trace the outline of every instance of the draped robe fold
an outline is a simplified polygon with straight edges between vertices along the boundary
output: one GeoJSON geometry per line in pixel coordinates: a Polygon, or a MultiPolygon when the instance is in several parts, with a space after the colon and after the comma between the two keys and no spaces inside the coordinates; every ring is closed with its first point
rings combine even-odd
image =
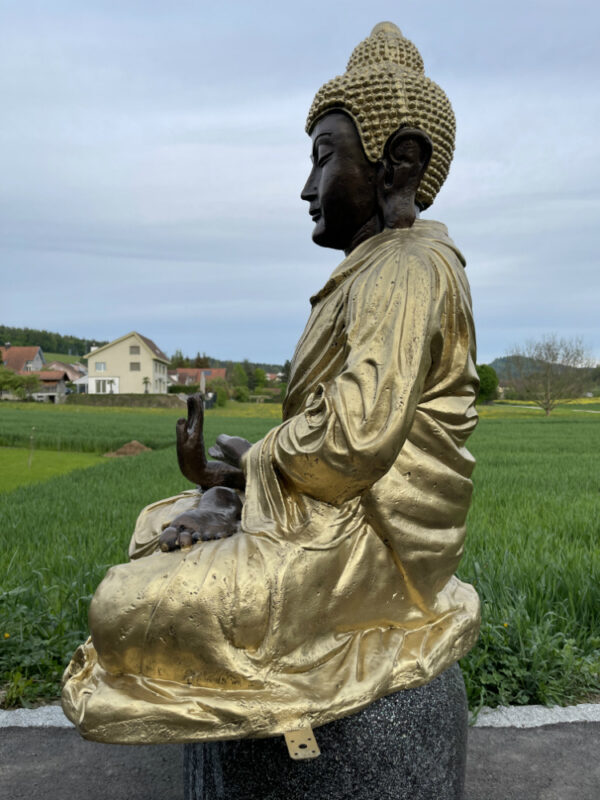
{"type": "Polygon", "coordinates": [[[282,423],[244,455],[246,486],[241,531],[227,539],[198,543],[190,549],[166,554],[156,550],[160,531],[178,514],[198,504],[200,491],[190,491],[147,507],[138,520],[130,548],[131,562],[111,568],[96,592],[90,608],[91,639],[77,651],[64,677],[63,708],[86,738],[111,742],[177,742],[271,736],[308,724],[317,726],[357,711],[385,694],[426,683],[468,652],[478,635],[479,605],[475,589],[454,577],[463,549],[474,462],[464,445],[477,420],[474,403],[477,385],[471,300],[462,257],[440,223],[417,220],[410,230],[387,230],[363,242],[342,262],[312,301],[312,312],[294,355],[282,423]]]}

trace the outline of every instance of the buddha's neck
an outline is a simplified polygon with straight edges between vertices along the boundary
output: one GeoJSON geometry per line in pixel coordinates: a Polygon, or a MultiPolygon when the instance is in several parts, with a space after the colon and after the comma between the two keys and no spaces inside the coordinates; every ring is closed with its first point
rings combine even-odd
{"type": "Polygon", "coordinates": [[[407,228],[411,227],[415,220],[420,218],[420,208],[414,203],[414,211],[398,219],[394,225],[384,225],[382,220],[379,215],[375,215],[366,222],[357,232],[352,239],[349,247],[343,251],[346,257],[360,244],[367,239],[379,233],[386,227],[391,228],[407,228]]]}

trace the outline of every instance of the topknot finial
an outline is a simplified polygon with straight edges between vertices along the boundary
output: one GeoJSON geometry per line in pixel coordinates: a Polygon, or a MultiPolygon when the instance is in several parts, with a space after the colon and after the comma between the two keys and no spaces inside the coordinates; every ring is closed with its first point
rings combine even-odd
{"type": "Polygon", "coordinates": [[[398,26],[391,22],[387,21],[383,21],[375,25],[371,33],[371,37],[380,34],[385,34],[394,35],[402,37],[402,33],[398,26]]]}
{"type": "Polygon", "coordinates": [[[414,44],[404,37],[398,27],[390,22],[381,22],[374,27],[370,35],[355,47],[347,65],[347,70],[353,70],[358,68],[378,65],[388,62],[400,67],[424,74],[424,66],[422,58],[414,44]]]}

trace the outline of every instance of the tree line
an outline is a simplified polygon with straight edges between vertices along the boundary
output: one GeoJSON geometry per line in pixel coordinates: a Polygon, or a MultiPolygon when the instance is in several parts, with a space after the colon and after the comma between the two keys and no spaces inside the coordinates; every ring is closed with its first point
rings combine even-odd
{"type": "Polygon", "coordinates": [[[4,345],[9,343],[13,346],[39,346],[45,352],[83,356],[90,351],[92,346],[102,346],[109,342],[90,339],[84,339],[79,337],[25,327],[15,327],[0,325],[0,344],[4,345]]]}
{"type": "Polygon", "coordinates": [[[228,378],[232,375],[234,367],[236,363],[242,363],[246,372],[249,374],[256,368],[262,369],[265,373],[278,373],[284,370],[281,364],[258,362],[250,362],[247,358],[241,362],[219,359],[209,356],[205,353],[197,352],[194,357],[190,357],[183,354],[181,349],[176,349],[170,360],[170,367],[174,369],[179,367],[184,368],[226,368],[227,372],[228,378]]]}

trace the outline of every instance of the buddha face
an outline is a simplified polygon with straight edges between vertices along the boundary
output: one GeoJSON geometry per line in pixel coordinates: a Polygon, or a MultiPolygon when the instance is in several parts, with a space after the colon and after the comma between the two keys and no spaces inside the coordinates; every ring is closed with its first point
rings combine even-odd
{"type": "Polygon", "coordinates": [[[311,133],[313,166],[301,196],[309,205],[309,212],[315,224],[311,239],[318,245],[348,252],[360,241],[376,232],[379,225],[376,182],[376,166],[366,159],[357,130],[351,118],[341,111],[332,111],[318,120],[311,133]]]}

